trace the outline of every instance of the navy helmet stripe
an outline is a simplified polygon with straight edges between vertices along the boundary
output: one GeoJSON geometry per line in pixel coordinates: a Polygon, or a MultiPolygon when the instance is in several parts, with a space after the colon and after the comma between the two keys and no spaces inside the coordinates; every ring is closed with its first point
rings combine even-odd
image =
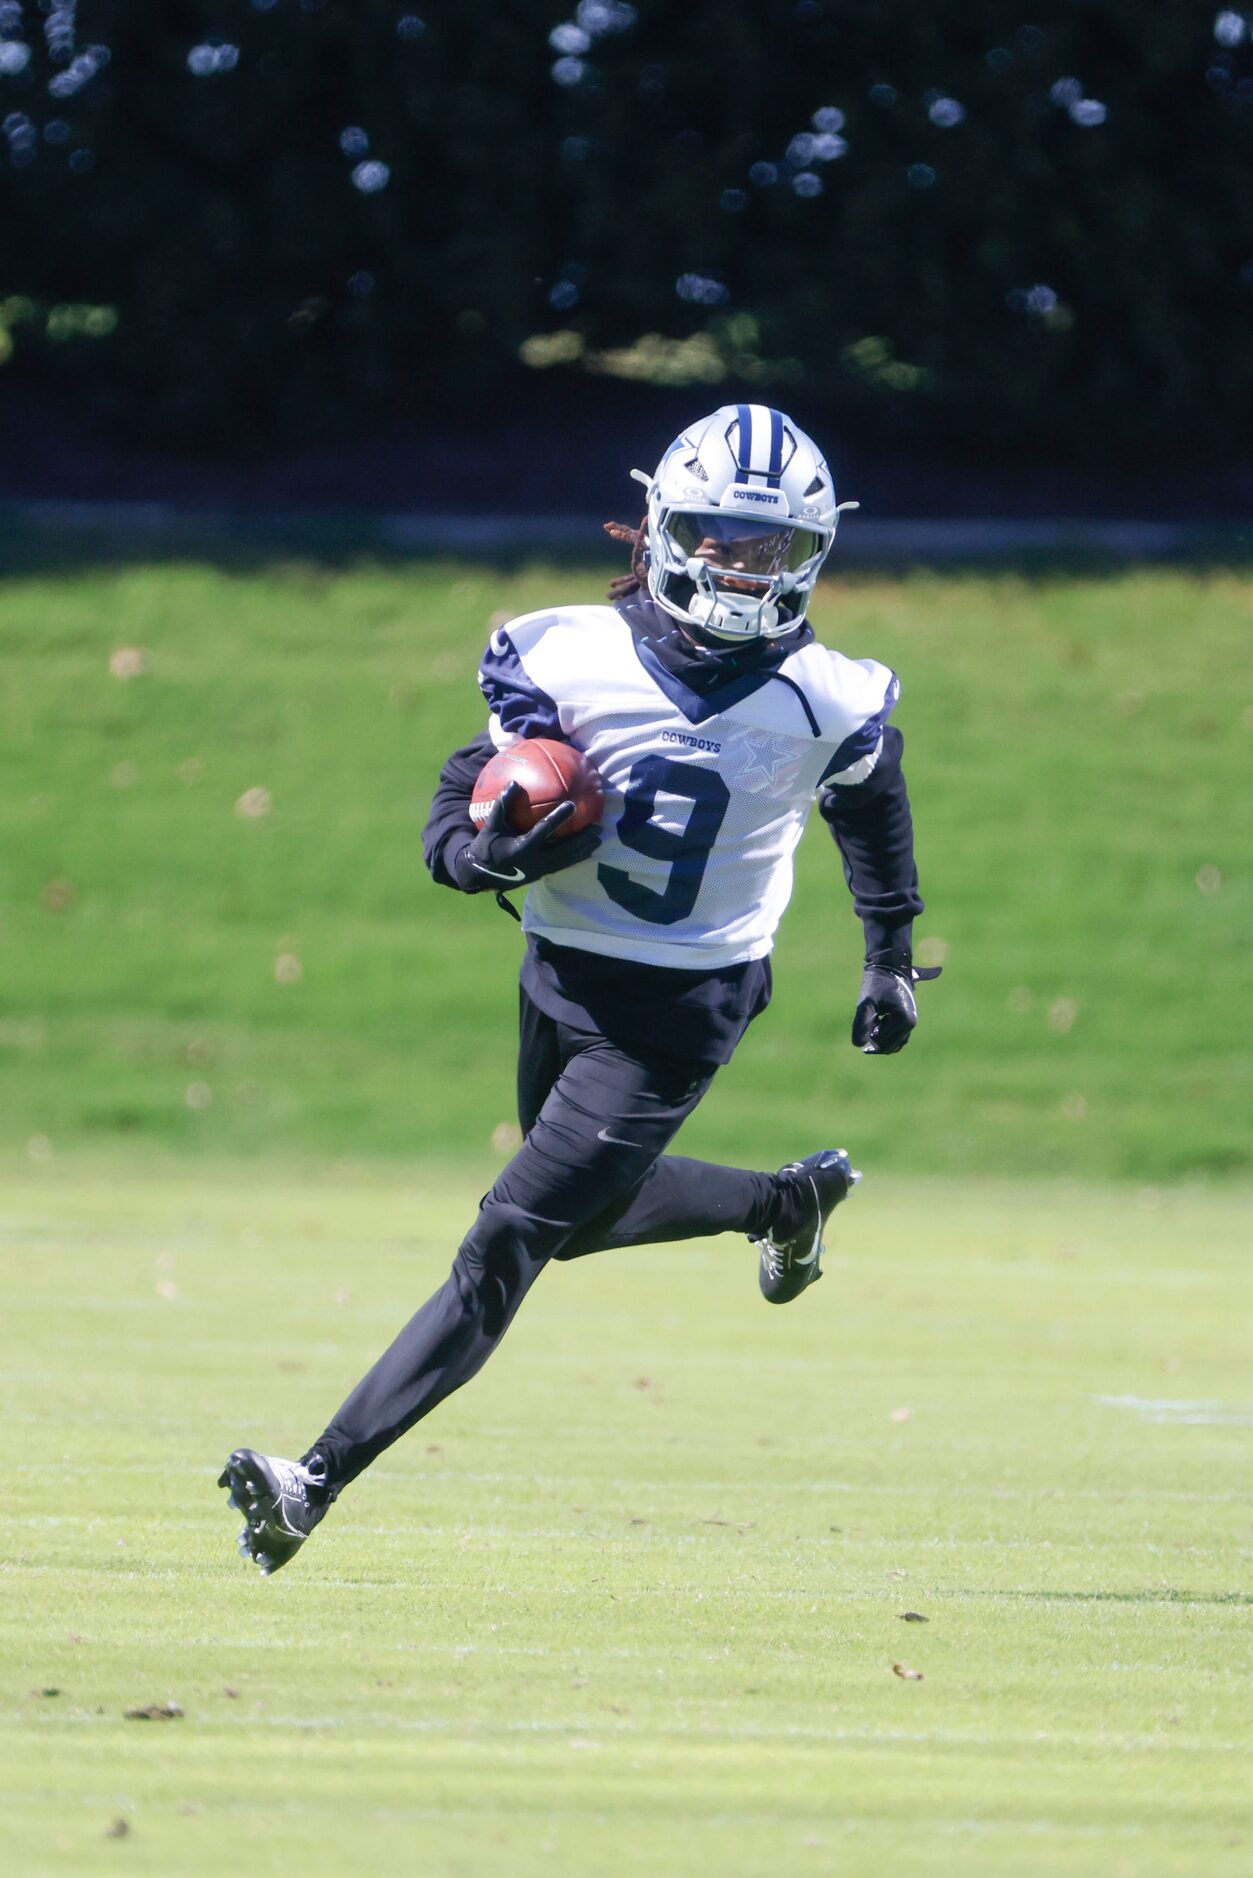
{"type": "Polygon", "coordinates": [[[780,412],[772,408],[769,412],[770,422],[770,456],[767,482],[770,487],[779,487],[782,470],[783,438],[783,420],[780,412]]]}
{"type": "Polygon", "coordinates": [[[751,472],[753,431],[751,406],[740,404],[737,408],[738,446],[736,454],[737,464],[735,479],[736,483],[747,483],[751,472]]]}
{"type": "Polygon", "coordinates": [[[760,480],[769,488],[779,489],[786,462],[795,452],[797,441],[787,429],[784,415],[772,407],[748,404],[735,406],[736,418],[726,434],[729,445],[732,429],[737,432],[737,443],[733,454],[736,466],[734,482],[741,485],[760,480]]]}

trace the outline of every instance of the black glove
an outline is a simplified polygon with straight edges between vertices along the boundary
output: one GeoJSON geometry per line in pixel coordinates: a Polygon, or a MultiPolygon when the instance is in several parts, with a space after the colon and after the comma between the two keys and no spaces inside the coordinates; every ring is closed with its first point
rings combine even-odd
{"type": "Polygon", "coordinates": [[[918,1020],[913,983],[938,978],[942,968],[914,968],[908,951],[872,954],[866,959],[859,1000],[852,1026],[852,1043],[867,1054],[894,1054],[904,1047],[918,1020]]]}
{"type": "Polygon", "coordinates": [[[508,811],[522,786],[514,781],[499,796],[483,826],[468,845],[453,859],[451,869],[459,887],[467,893],[488,890],[500,893],[519,887],[588,858],[600,843],[600,830],[592,825],[561,841],[553,838],[576,811],[574,802],[562,802],[529,831],[520,834],[508,827],[508,811]]]}

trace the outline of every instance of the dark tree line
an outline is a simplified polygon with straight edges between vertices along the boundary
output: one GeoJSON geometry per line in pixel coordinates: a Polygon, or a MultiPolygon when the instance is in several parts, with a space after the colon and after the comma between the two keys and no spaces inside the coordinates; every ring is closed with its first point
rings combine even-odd
{"type": "Polygon", "coordinates": [[[281,446],[433,417],[504,396],[524,365],[704,379],[838,414],[843,433],[895,444],[938,437],[964,452],[1013,448],[1107,460],[1158,449],[1190,461],[1237,456],[1253,419],[1252,17],[1206,5],[1143,6],[1136,0],[933,0],[751,0],[580,0],[0,0],[0,370],[68,390],[99,425],[189,449],[281,446]]]}

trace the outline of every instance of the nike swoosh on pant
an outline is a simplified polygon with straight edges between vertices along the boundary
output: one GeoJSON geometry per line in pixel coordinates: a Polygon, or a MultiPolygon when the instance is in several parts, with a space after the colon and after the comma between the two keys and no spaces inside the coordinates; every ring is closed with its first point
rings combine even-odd
{"type": "Polygon", "coordinates": [[[597,1139],[608,1144],[619,1145],[626,1147],[635,1147],[640,1145],[612,1135],[604,1127],[598,1131],[597,1139]]]}

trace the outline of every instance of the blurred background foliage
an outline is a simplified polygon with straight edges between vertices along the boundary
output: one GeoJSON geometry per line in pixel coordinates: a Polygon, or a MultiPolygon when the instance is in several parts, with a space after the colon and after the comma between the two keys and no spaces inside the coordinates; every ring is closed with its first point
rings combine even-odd
{"type": "Polygon", "coordinates": [[[1253,417],[1252,16],[1207,6],[1140,7],[1129,0],[940,0],[925,7],[857,0],[691,0],[413,4],[403,0],[0,0],[0,378],[43,399],[62,397],[101,432],[169,451],[263,453],[392,429],[422,433],[496,410],[542,371],[545,397],[594,373],[659,385],[749,386],[860,447],[926,449],[971,461],[1167,462],[1186,506],[1190,471],[1239,458],[1253,417]]]}

